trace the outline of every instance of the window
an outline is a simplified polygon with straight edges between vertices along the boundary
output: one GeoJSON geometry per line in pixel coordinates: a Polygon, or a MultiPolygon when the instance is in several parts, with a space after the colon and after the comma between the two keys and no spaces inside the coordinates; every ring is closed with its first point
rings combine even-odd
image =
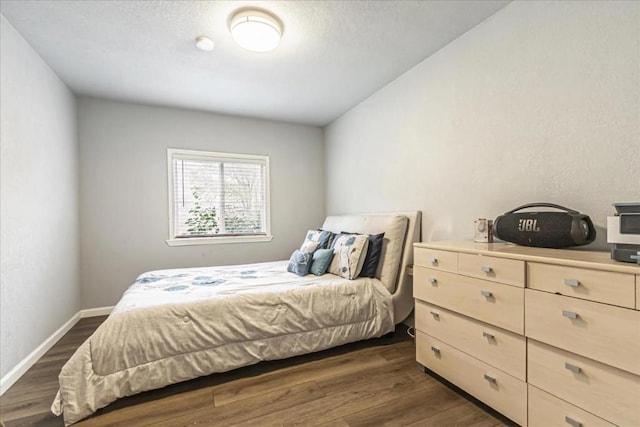
{"type": "Polygon", "coordinates": [[[269,157],[263,156],[172,149],[168,149],[168,163],[170,236],[167,242],[170,246],[215,243],[246,242],[271,241],[269,215],[269,157]]]}

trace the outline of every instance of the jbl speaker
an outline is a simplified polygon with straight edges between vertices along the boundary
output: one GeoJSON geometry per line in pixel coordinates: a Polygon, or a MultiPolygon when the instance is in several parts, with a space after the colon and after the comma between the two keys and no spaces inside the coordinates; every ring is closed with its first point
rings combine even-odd
{"type": "Polygon", "coordinates": [[[592,222],[588,216],[562,206],[548,203],[533,203],[518,207],[496,218],[493,225],[493,234],[499,239],[525,246],[553,248],[560,248],[583,245],[593,242],[596,236],[596,231],[592,222]],[[517,212],[524,209],[537,207],[554,208],[563,212],[547,211],[539,211],[517,212]]]}

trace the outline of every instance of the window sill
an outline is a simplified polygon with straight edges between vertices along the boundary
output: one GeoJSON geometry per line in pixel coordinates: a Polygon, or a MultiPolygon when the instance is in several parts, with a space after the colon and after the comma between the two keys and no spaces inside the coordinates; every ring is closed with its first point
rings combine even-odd
{"type": "Polygon", "coordinates": [[[231,243],[251,243],[270,242],[273,238],[273,236],[232,236],[228,237],[198,237],[178,239],[167,239],[166,241],[168,246],[183,246],[206,245],[217,245],[231,243]]]}
{"type": "Polygon", "coordinates": [[[181,246],[204,245],[224,244],[235,243],[247,243],[268,242],[272,240],[274,236],[269,235],[265,236],[244,236],[222,237],[203,237],[191,238],[167,239],[166,242],[168,246],[181,246]]]}

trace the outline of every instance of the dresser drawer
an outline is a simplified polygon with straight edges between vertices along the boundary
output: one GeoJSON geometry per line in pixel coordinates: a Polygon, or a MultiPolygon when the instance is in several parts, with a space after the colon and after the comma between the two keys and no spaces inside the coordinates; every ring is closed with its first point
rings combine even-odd
{"type": "Polygon", "coordinates": [[[558,398],[535,387],[529,385],[528,390],[528,417],[529,427],[552,427],[556,426],[573,427],[616,427],[615,425],[608,422],[563,400],[558,398]]]}
{"type": "Polygon", "coordinates": [[[526,341],[524,337],[512,333],[469,318],[439,307],[417,300],[415,308],[415,323],[416,329],[436,338],[517,378],[526,381],[526,341]]]}
{"type": "Polygon", "coordinates": [[[636,275],[636,309],[639,310],[640,310],[640,275],[636,275]]]}
{"type": "Polygon", "coordinates": [[[519,334],[523,334],[524,328],[524,289],[446,272],[434,270],[416,266],[414,270],[414,297],[419,299],[448,309],[519,334]]]}
{"type": "Polygon", "coordinates": [[[640,377],[632,374],[572,353],[528,339],[528,380],[530,384],[592,413],[608,421],[621,426],[640,426],[640,377]]]}
{"type": "Polygon", "coordinates": [[[419,331],[416,333],[417,361],[428,368],[487,404],[511,419],[522,425],[526,425],[527,405],[527,392],[525,383],[446,344],[419,331]]]}
{"type": "Polygon", "coordinates": [[[527,289],[525,293],[525,321],[526,335],[531,338],[568,350],[636,374],[640,374],[640,311],[628,309],[527,289]]]}
{"type": "Polygon", "coordinates": [[[458,262],[458,253],[454,252],[435,250],[427,248],[420,248],[416,247],[414,250],[414,265],[415,265],[452,272],[457,272],[458,262]]]}
{"type": "Polygon", "coordinates": [[[527,267],[528,287],[553,293],[630,308],[635,308],[635,279],[633,274],[612,272],[529,262],[527,267]]]}
{"type": "Polygon", "coordinates": [[[458,272],[465,275],[515,286],[525,287],[525,265],[524,261],[500,258],[464,253],[460,253],[458,260],[458,272]]]}

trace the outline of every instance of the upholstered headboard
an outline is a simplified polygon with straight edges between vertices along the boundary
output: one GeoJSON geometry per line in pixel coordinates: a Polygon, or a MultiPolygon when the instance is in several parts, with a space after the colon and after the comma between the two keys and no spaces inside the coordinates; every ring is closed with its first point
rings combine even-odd
{"type": "Polygon", "coordinates": [[[321,228],[337,233],[344,231],[356,233],[377,234],[385,232],[382,249],[381,261],[376,275],[391,293],[394,307],[394,317],[396,325],[408,317],[414,306],[412,280],[407,269],[413,264],[413,243],[421,240],[421,211],[415,211],[401,212],[328,216],[321,228]]]}

